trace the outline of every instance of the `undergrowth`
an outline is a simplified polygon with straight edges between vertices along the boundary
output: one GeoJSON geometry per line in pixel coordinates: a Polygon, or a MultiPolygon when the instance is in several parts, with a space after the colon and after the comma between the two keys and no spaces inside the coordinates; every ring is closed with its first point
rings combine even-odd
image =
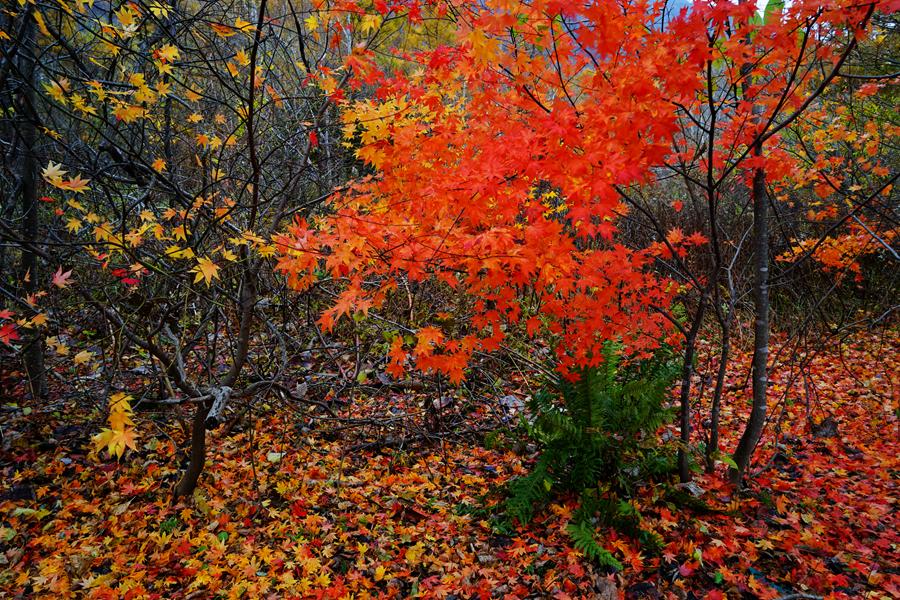
{"type": "Polygon", "coordinates": [[[530,419],[522,419],[524,432],[539,445],[540,453],[529,474],[512,480],[508,485],[503,506],[506,523],[527,524],[540,509],[553,499],[570,494],[578,495],[579,505],[566,529],[576,548],[603,567],[622,569],[618,560],[598,543],[595,537],[596,526],[608,526],[639,541],[648,552],[655,553],[660,549],[660,536],[642,527],[641,515],[630,500],[638,487],[645,483],[667,478],[674,470],[674,449],[658,440],[655,432],[672,416],[665,397],[679,370],[678,363],[670,349],[661,350],[651,359],[638,362],[624,362],[615,344],[606,344],[601,365],[580,370],[574,382],[559,377],[551,381],[530,401],[530,419]]]}

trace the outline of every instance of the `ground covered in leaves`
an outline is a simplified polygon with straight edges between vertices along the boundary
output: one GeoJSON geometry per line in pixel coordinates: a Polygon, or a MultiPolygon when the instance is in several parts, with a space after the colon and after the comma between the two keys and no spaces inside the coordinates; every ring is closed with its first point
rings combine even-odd
{"type": "MultiPolygon", "coordinates": [[[[807,378],[788,368],[777,369],[772,378],[772,415],[748,490],[738,494],[723,481],[724,471],[697,477],[699,498],[689,507],[670,501],[662,485],[646,485],[636,503],[648,527],[662,535],[666,546],[657,557],[641,551],[634,541],[603,530],[601,541],[626,567],[619,573],[600,572],[572,548],[564,528],[575,504],[562,498],[526,527],[498,533],[483,509],[485,495],[526,469],[534,453],[511,433],[431,444],[374,444],[339,422],[314,418],[302,411],[280,409],[252,419],[256,426],[212,435],[210,462],[200,489],[190,501],[171,504],[170,491],[178,473],[183,433],[175,420],[142,414],[140,448],[117,461],[91,455],[90,437],[103,419],[72,394],[58,389],[60,400],[41,406],[14,401],[4,405],[2,469],[5,487],[0,494],[0,598],[409,598],[777,598],[797,591],[837,598],[900,598],[898,498],[898,335],[880,334],[835,347],[810,359],[807,378]]],[[[723,425],[724,447],[732,448],[748,401],[747,358],[730,375],[723,425]]],[[[360,414],[401,415],[418,407],[423,398],[394,393],[371,400],[357,399],[347,411],[360,414]]]]}

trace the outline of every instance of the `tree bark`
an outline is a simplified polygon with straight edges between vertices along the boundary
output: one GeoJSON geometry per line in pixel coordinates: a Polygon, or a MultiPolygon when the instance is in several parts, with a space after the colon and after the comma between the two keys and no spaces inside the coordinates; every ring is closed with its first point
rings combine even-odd
{"type": "Polygon", "coordinates": [[[173,493],[174,500],[191,495],[196,487],[205,465],[206,453],[206,418],[212,403],[211,399],[198,404],[192,420],[191,439],[191,449],[188,467],[175,487],[173,493]]]}
{"type": "MultiPolygon", "coordinates": [[[[19,158],[20,197],[22,216],[22,239],[30,244],[39,244],[39,205],[37,197],[37,174],[38,164],[36,156],[37,126],[31,83],[35,76],[35,61],[34,57],[35,37],[32,10],[25,13],[26,22],[23,26],[22,39],[18,58],[21,81],[17,86],[17,109],[23,117],[18,128],[21,141],[21,154],[19,158]]],[[[22,357],[32,393],[35,397],[44,398],[48,395],[46,372],[44,364],[43,337],[39,329],[35,328],[24,338],[22,357]]],[[[30,295],[37,291],[39,263],[37,254],[26,246],[21,248],[20,274],[23,279],[23,288],[26,295],[30,295]]]]}
{"type": "MultiPolygon", "coordinates": [[[[755,319],[754,330],[754,349],[752,363],[752,408],[746,427],[733,456],[737,468],[730,469],[730,478],[733,483],[740,485],[753,453],[761,437],[767,414],[767,398],[768,376],[767,366],[769,350],[769,310],[768,277],[769,251],[768,208],[765,170],[759,167],[754,170],[751,190],[753,207],[754,286],[753,293],[755,319]]],[[[758,141],[754,144],[753,153],[754,157],[762,157],[762,142],[758,141]]]]}
{"type": "Polygon", "coordinates": [[[691,414],[690,397],[694,368],[693,364],[697,337],[705,314],[707,299],[707,295],[704,291],[700,300],[690,329],[687,333],[683,357],[684,362],[680,390],[680,447],[678,453],[679,480],[683,483],[691,481],[690,457],[689,451],[691,436],[691,414]]]}
{"type": "Polygon", "coordinates": [[[706,450],[706,473],[712,473],[715,468],[716,457],[719,451],[719,427],[721,403],[728,363],[730,356],[731,339],[730,339],[733,316],[733,292],[731,298],[732,306],[729,307],[729,311],[725,320],[721,325],[720,359],[712,401],[710,416],[709,438],[706,450]]]}

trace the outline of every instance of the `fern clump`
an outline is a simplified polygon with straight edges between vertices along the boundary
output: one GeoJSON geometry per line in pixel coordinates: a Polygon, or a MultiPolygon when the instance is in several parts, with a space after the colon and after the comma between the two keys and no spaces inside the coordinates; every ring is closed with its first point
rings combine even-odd
{"type": "Polygon", "coordinates": [[[539,508],[555,496],[573,492],[579,496],[580,504],[567,528],[575,547],[599,565],[614,569],[622,568],[617,560],[596,542],[594,535],[596,524],[606,525],[637,539],[650,551],[657,551],[661,542],[656,534],[642,529],[640,514],[629,500],[639,484],[668,475],[674,468],[674,458],[670,448],[660,445],[654,433],[672,416],[666,404],[667,394],[679,371],[679,365],[670,349],[661,350],[650,360],[625,364],[615,344],[606,344],[602,363],[595,367],[580,369],[574,382],[559,378],[550,382],[530,403],[532,420],[523,422],[526,433],[540,445],[541,452],[531,472],[508,483],[504,509],[506,516],[523,524],[529,522],[539,508]]]}

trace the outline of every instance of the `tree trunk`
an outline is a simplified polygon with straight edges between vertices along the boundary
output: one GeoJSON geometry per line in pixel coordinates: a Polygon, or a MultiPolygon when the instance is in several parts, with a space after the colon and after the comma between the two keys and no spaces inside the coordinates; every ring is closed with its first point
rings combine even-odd
{"type": "MultiPolygon", "coordinates": [[[[243,246],[241,256],[242,271],[239,298],[239,330],[232,367],[224,378],[220,388],[229,388],[235,385],[247,360],[254,316],[253,311],[258,298],[257,281],[259,274],[259,263],[248,259],[246,246],[243,246]]],[[[207,419],[213,406],[218,404],[218,397],[216,402],[208,401],[198,404],[193,418],[191,442],[190,462],[186,471],[174,490],[174,498],[192,494],[205,465],[207,419]]],[[[257,145],[255,137],[255,78],[251,76],[249,90],[247,125],[247,145],[249,158],[252,168],[250,180],[252,185],[252,197],[247,227],[255,231],[258,212],[261,168],[257,154],[257,145]]],[[[256,64],[266,12],[267,0],[260,0],[253,44],[251,48],[249,69],[250,73],[256,73],[256,64]]],[[[215,415],[214,421],[218,421],[219,415],[215,415]]]]}
{"type": "Polygon", "coordinates": [[[190,458],[188,467],[175,487],[173,494],[175,500],[181,497],[190,496],[196,487],[200,476],[204,468],[206,455],[206,420],[212,401],[208,400],[197,404],[192,421],[190,458]]]}
{"type": "MultiPolygon", "coordinates": [[[[752,364],[752,409],[744,432],[734,453],[734,461],[738,467],[730,470],[730,478],[733,483],[740,484],[755,449],[761,437],[767,414],[767,365],[769,349],[769,305],[768,282],[769,245],[768,218],[768,203],[765,172],[763,168],[755,168],[751,189],[754,215],[753,228],[754,270],[755,274],[753,292],[755,320],[754,331],[754,350],[752,364]]],[[[754,144],[753,153],[754,157],[762,157],[762,141],[754,144]]]]}
{"type": "MultiPolygon", "coordinates": [[[[706,473],[714,472],[716,457],[719,451],[719,428],[721,401],[730,353],[731,342],[730,338],[733,315],[733,307],[730,307],[725,322],[721,323],[722,330],[720,350],[720,362],[718,368],[716,382],[713,394],[710,416],[709,439],[706,450],[706,473]]],[[[733,303],[733,294],[731,302],[733,303]]]]}
{"type": "Polygon", "coordinates": [[[691,479],[690,459],[689,451],[691,436],[691,416],[690,397],[694,368],[693,364],[695,351],[696,339],[706,310],[707,294],[703,292],[691,327],[686,336],[683,358],[684,362],[680,390],[680,447],[678,453],[679,478],[682,483],[688,483],[691,479]]]}
{"type": "MultiPolygon", "coordinates": [[[[35,46],[33,17],[30,9],[24,17],[23,34],[18,58],[21,81],[16,94],[19,114],[24,117],[18,127],[21,140],[21,154],[19,158],[19,174],[21,185],[22,239],[29,244],[39,244],[39,204],[37,198],[37,174],[38,164],[35,152],[37,136],[37,126],[33,93],[31,86],[35,78],[35,67],[34,50],[35,46]]],[[[36,397],[44,398],[48,395],[47,380],[44,365],[43,336],[38,328],[33,328],[23,341],[23,360],[32,393],[36,397]]],[[[26,295],[30,295],[37,291],[37,284],[39,277],[38,256],[26,246],[22,248],[20,273],[23,278],[23,288],[26,295]]]]}

